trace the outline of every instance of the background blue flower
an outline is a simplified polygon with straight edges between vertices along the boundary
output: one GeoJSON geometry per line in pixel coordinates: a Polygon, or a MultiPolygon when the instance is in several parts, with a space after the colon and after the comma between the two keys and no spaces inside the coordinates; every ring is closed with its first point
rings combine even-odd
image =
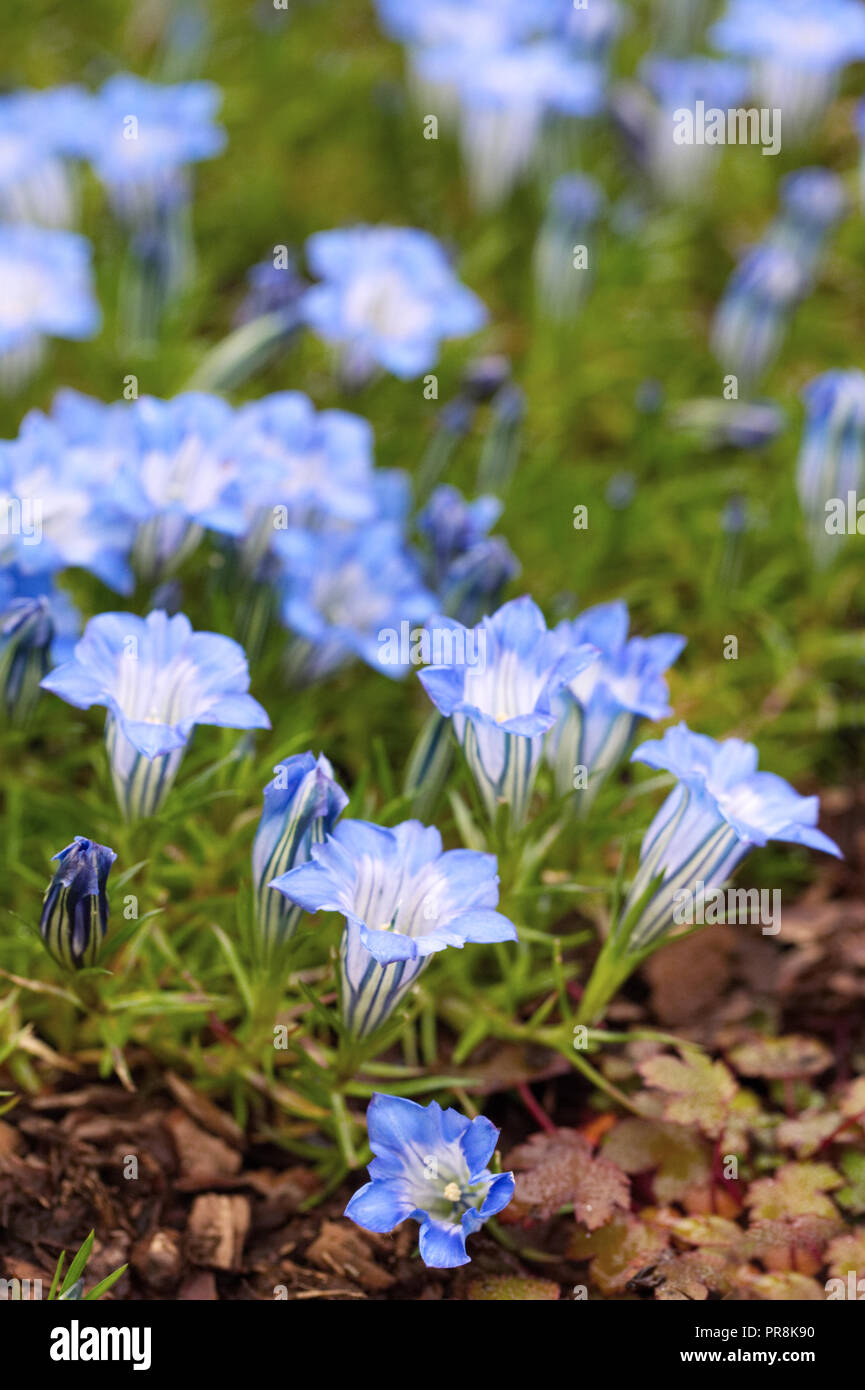
{"type": "Polygon", "coordinates": [[[678,783],[657,813],[642,842],[639,868],[619,920],[625,923],[640,909],[628,932],[628,950],[641,950],[663,935],[672,924],[676,892],[693,889],[699,880],[708,889],[723,885],[751,849],[774,839],[808,846],[840,857],[840,849],[816,826],[819,809],[818,797],[801,797],[782,777],[757,770],[757,747],[735,738],[720,741],[692,732],[683,722],[666,732],[661,740],[645,742],[636,749],[631,760],[671,772],[678,783]]]}
{"type": "Polygon", "coordinates": [[[474,334],[485,324],[488,313],[476,295],[458,281],[440,243],[427,232],[405,227],[362,226],[317,233],[306,242],[309,267],[319,281],[306,292],[299,304],[300,317],[322,338],[340,348],[345,372],[351,380],[363,380],[378,366],[402,378],[414,378],[436,365],[442,340],[474,334]]]}

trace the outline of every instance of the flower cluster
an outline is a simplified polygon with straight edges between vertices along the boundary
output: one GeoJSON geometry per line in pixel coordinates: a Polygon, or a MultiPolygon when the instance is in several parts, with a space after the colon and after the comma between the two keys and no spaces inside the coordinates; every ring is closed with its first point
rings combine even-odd
{"type": "Polygon", "coordinates": [[[477,0],[465,5],[443,0],[421,7],[397,0],[379,0],[379,12],[385,28],[408,46],[411,77],[427,109],[440,110],[451,116],[457,127],[472,190],[480,206],[494,206],[504,198],[534,163],[546,132],[553,122],[596,115],[603,106],[605,74],[602,63],[619,29],[619,11],[611,4],[597,4],[578,11],[568,0],[543,0],[530,6],[477,0]]]}

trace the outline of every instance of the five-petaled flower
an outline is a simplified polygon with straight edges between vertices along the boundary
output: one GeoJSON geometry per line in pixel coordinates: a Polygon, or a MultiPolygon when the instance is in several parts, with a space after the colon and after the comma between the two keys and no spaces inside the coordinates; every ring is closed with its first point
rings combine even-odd
{"type": "Polygon", "coordinates": [[[107,707],[106,738],[114,783],[120,805],[129,820],[156,813],[171,787],[194,725],[201,723],[236,729],[270,728],[265,710],[248,694],[249,672],[243,649],[229,637],[206,632],[194,632],[185,614],[170,617],[159,609],[142,618],[126,613],[104,613],[90,620],[72,658],[43,679],[42,686],[78,708],[107,707]]]}
{"type": "Polygon", "coordinates": [[[508,805],[513,829],[523,824],[543,747],[543,737],[557,720],[552,698],[598,656],[597,648],[587,643],[564,647],[560,637],[548,631],[542,613],[532,599],[526,596],[507,603],[471,633],[443,618],[435,623],[449,625],[462,640],[453,644],[453,661],[424,668],[418,675],[430,698],[441,713],[452,718],[454,728],[490,816],[494,820],[501,801],[508,805]],[[485,654],[482,663],[471,659],[480,650],[485,654]]]}
{"type": "Polygon", "coordinates": [[[631,760],[671,772],[678,781],[654,818],[642,842],[639,868],[619,920],[628,924],[627,950],[639,951],[661,938],[673,924],[675,894],[701,883],[708,889],[722,886],[752,849],[777,839],[807,846],[841,857],[838,846],[816,826],[820,804],[816,796],[802,797],[781,776],[757,770],[757,747],[734,737],[720,742],[690,730],[683,722],[666,731],[662,739],[645,742],[636,749],[631,760]]]}
{"type": "Polygon", "coordinates": [[[301,318],[320,336],[340,349],[344,373],[350,380],[365,380],[378,366],[404,379],[416,377],[436,364],[441,340],[473,334],[485,324],[488,313],[478,297],[458,280],[440,243],[426,231],[406,227],[362,226],[316,233],[307,241],[307,256],[311,270],[320,280],[304,294],[298,307],[301,318]]]}
{"type": "Polygon", "coordinates": [[[511,1172],[493,1174],[487,1166],[494,1152],[500,1131],[483,1115],[470,1120],[453,1109],[443,1109],[434,1101],[425,1107],[404,1098],[375,1093],[367,1110],[367,1123],[370,1146],[375,1156],[368,1169],[371,1180],[354,1195],[346,1208],[346,1216],[365,1229],[386,1234],[407,1218],[420,1222],[419,1253],[427,1267],[448,1268],[467,1264],[466,1238],[509,1203],[514,1193],[514,1177],[511,1172]]]}
{"type": "Polygon", "coordinates": [[[516,927],[495,909],[499,900],[496,857],[462,848],[443,852],[440,831],[411,820],[388,829],[364,821],[342,820],[322,844],[311,844],[309,861],[272,880],[271,886],[308,912],[323,910],[341,913],[346,923],[341,946],[343,1015],[348,1028],[360,1038],[377,1031],[412,986],[431,955],[450,946],[516,940],[516,927]]]}

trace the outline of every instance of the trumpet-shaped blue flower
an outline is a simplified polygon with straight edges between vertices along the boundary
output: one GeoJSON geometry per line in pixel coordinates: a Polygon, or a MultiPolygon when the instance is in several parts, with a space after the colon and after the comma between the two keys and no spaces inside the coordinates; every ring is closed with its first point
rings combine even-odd
{"type": "Polygon", "coordinates": [[[812,544],[818,559],[826,558],[834,530],[828,514],[833,501],[843,518],[842,533],[847,529],[848,495],[861,492],[865,478],[865,374],[857,369],[827,371],[808,383],[802,391],[807,417],[797,468],[797,485],[801,505],[807,521],[812,544]]]}
{"type": "Polygon", "coordinates": [[[0,225],[0,375],[9,389],[16,387],[36,368],[41,357],[45,336],[79,340],[93,337],[99,329],[101,318],[92,285],[89,242],[70,232],[17,224],[0,225]]]}
{"type": "Polygon", "coordinates": [[[553,118],[584,118],[598,114],[603,104],[603,74],[599,66],[569,53],[564,43],[543,40],[508,47],[476,50],[462,45],[418,50],[413,57],[414,76],[423,85],[456,92],[458,97],[460,142],[473,194],[480,207],[494,207],[502,201],[532,166],[546,128],[553,118]]]}
{"type": "Polygon", "coordinates": [[[752,249],[739,264],[730,279],[717,309],[712,329],[713,350],[721,365],[751,387],[760,378],[772,363],[778,352],[791,312],[807,291],[809,282],[808,269],[797,255],[785,247],[767,242],[752,249]]]}
{"type": "Polygon", "coordinates": [[[865,58],[865,7],[857,0],[730,0],[724,15],[710,30],[710,38],[719,50],[756,62],[762,104],[782,111],[784,131],[798,138],[821,116],[835,93],[839,74],[847,64],[865,58]]]}
{"type": "Polygon", "coordinates": [[[639,868],[620,917],[629,924],[627,951],[639,951],[660,939],[673,924],[676,895],[684,891],[695,892],[699,882],[707,889],[719,888],[752,849],[775,839],[808,846],[841,857],[837,845],[816,827],[819,809],[818,797],[801,797],[782,777],[757,770],[758,754],[755,746],[734,738],[719,742],[680,724],[666,731],[662,739],[644,743],[635,750],[631,760],[671,772],[678,782],[654,818],[642,842],[639,868]]]}
{"type": "Polygon", "coordinates": [[[87,97],[81,88],[58,88],[45,90],[20,90],[0,97],[0,216],[5,220],[61,228],[70,226],[75,221],[76,197],[66,156],[76,152],[75,130],[80,124],[87,97]]]}
{"type": "Polygon", "coordinates": [[[514,1191],[514,1173],[493,1174],[487,1166],[494,1153],[500,1132],[482,1115],[470,1120],[452,1108],[444,1110],[434,1101],[425,1107],[406,1099],[375,1093],[367,1110],[367,1124],[370,1147],[375,1156],[368,1169],[371,1181],[357,1191],[347,1206],[345,1215],[366,1230],[387,1234],[407,1218],[420,1223],[419,1242],[421,1259],[430,1268],[448,1268],[470,1263],[465,1239],[510,1202],[514,1191]]]}
{"type": "Polygon", "coordinates": [[[469,6],[462,0],[434,0],[420,7],[411,0],[375,0],[381,25],[389,35],[405,43],[429,46],[457,43],[473,48],[498,47],[531,32],[534,27],[533,17],[526,6],[519,4],[519,0],[474,0],[469,6]]]}
{"type": "Polygon", "coordinates": [[[322,754],[316,759],[308,752],[287,759],[276,766],[274,779],[264,788],[264,804],[252,851],[253,880],[256,896],[256,914],[260,943],[265,956],[294,935],[303,910],[293,904],[268,884],[309,859],[312,845],[324,840],[348,802],[348,797],[334,779],[331,764],[322,754]]]}
{"type": "Polygon", "coordinates": [[[551,189],[546,212],[534,249],[533,268],[538,301],[546,316],[555,321],[568,322],[573,320],[589,290],[595,261],[594,228],[604,206],[604,192],[594,179],[579,173],[560,176],[551,189]],[[584,245],[587,251],[587,260],[576,273],[575,250],[584,245]]]}
{"type": "Polygon", "coordinates": [[[194,632],[184,614],[171,617],[159,609],[142,618],[126,613],[104,613],[90,620],[72,658],[43,679],[42,686],[79,709],[103,704],[108,710],[105,734],[114,785],[121,808],[129,821],[156,813],[171,788],[194,725],[207,724],[236,729],[270,728],[266,711],[248,694],[249,674],[243,649],[228,637],[207,632],[194,632]]]}
{"type": "Polygon", "coordinates": [[[478,297],[458,280],[440,243],[428,233],[413,228],[360,226],[314,234],[307,242],[307,260],[319,282],[307,291],[299,303],[300,316],[317,334],[340,351],[344,373],[351,381],[363,381],[379,366],[405,380],[431,369],[438,359],[441,340],[474,334],[485,324],[488,313],[478,297]]]}
{"type": "Polygon", "coordinates": [[[524,820],[543,748],[544,736],[556,721],[554,697],[599,655],[596,648],[584,643],[565,650],[560,638],[549,632],[538,606],[527,596],[508,602],[471,632],[456,623],[449,624],[454,637],[448,661],[436,662],[418,674],[430,698],[441,713],[450,718],[490,817],[494,819],[501,803],[509,805],[512,828],[520,827],[524,820]]]}
{"type": "Polygon", "coordinates": [[[25,576],[47,576],[71,566],[87,569],[118,592],[129,592],[133,583],[127,556],[135,527],[114,495],[111,471],[115,461],[106,449],[73,443],[55,421],[34,410],[24,419],[17,440],[0,444],[0,514],[4,519],[0,535],[0,560],[25,576]]]}
{"type": "Polygon", "coordinates": [[[490,855],[462,849],[443,852],[440,832],[412,820],[388,829],[363,821],[341,820],[322,844],[311,844],[309,861],[273,880],[271,886],[309,913],[323,910],[341,913],[346,924],[341,947],[343,1017],[348,1028],[359,1038],[373,1033],[385,1022],[414,983],[431,955],[450,946],[516,940],[516,930],[510,921],[495,910],[499,896],[496,858],[490,855]]]}
{"type": "Polygon", "coordinates": [[[660,720],[670,715],[669,694],[663,675],[681,654],[686,638],[673,634],[628,638],[629,617],[627,605],[621,600],[591,608],[574,620],[562,622],[555,630],[565,651],[586,643],[598,649],[600,656],[576,676],[555,696],[553,707],[559,718],[547,738],[546,755],[555,772],[557,788],[561,796],[575,787],[577,769],[585,772],[582,801],[591,800],[604,778],[622,761],[640,719],[660,720]]]}
{"type": "Polygon", "coordinates": [[[677,113],[683,111],[696,112],[697,101],[704,103],[705,108],[727,110],[738,107],[745,98],[749,87],[749,76],[746,68],[730,62],[698,56],[683,58],[672,58],[653,55],[643,61],[640,68],[641,78],[653,95],[656,104],[652,114],[646,113],[645,152],[654,182],[669,197],[680,200],[690,199],[701,195],[721,155],[721,147],[700,142],[678,143],[675,137],[677,113]]]}
{"type": "Polygon", "coordinates": [[[848,200],[842,179],[831,170],[815,167],[797,170],[783,179],[780,186],[781,208],[768,236],[771,242],[788,248],[798,259],[809,278],[813,278],[827,236],[848,210],[848,200]]]}
{"type": "Polygon", "coordinates": [[[417,520],[418,529],[428,540],[432,548],[431,584],[438,594],[442,610],[462,623],[472,624],[494,603],[498,601],[505,586],[519,570],[519,565],[503,538],[487,536],[487,532],[501,513],[502,505],[498,498],[486,495],[467,503],[458,489],[444,484],[435,490],[417,520]]]}
{"type": "Polygon", "coordinates": [[[66,594],[55,587],[51,578],[45,575],[22,575],[13,565],[0,571],[0,699],[10,719],[26,718],[38,698],[40,683],[50,667],[71,656],[75,638],[80,630],[79,614],[66,594]]]}
{"type": "Polygon", "coordinates": [[[381,511],[380,485],[383,478],[399,492],[401,485],[390,472],[376,473],[373,461],[374,440],[372,428],[363,418],[338,409],[316,412],[310,400],[300,391],[277,392],[240,408],[225,451],[242,465],[242,485],[238,501],[249,526],[243,545],[250,559],[269,548],[275,532],[317,530],[330,523],[355,524],[377,520],[381,511]]]}
{"type": "Polygon", "coordinates": [[[128,453],[116,489],[121,505],[140,523],[135,542],[135,561],[140,571],[148,580],[179,564],[196,547],[205,529],[239,538],[247,527],[241,503],[243,470],[237,457],[224,447],[236,420],[230,406],[218,396],[190,391],[167,401],[144,395],[130,406],[125,424],[128,431],[128,453]]]}
{"type": "Polygon", "coordinates": [[[110,77],[92,101],[84,133],[88,157],[108,193],[116,214],[125,220],[140,220],[185,200],[188,194],[187,165],[217,156],[225,145],[225,133],[215,120],[222,96],[218,88],[204,81],[165,86],[126,73],[110,77]]]}
{"type": "Polygon", "coordinates": [[[355,527],[348,531],[309,533],[305,538],[276,533],[273,543],[286,562],[284,583],[283,622],[304,644],[296,654],[299,675],[310,680],[319,679],[358,657],[395,680],[405,675],[409,661],[393,657],[390,635],[401,631],[403,623],[422,625],[435,609],[435,600],[424,586],[417,563],[405,544],[401,526],[392,522],[380,522],[368,527],[355,527]]]}
{"type": "Polygon", "coordinates": [[[50,954],[69,970],[94,965],[107,931],[109,908],[106,889],[108,873],[117,856],[113,850],[84,837],[76,836],[71,844],[52,857],[59,865],[45,894],[40,929],[43,941],[50,954]]]}

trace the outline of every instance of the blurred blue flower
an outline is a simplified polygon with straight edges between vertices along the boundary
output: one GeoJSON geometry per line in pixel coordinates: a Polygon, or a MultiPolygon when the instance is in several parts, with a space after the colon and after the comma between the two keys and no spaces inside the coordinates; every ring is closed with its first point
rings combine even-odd
{"type": "Polygon", "coordinates": [[[784,247],[767,242],[752,249],[740,262],[732,274],[716,312],[712,328],[712,344],[715,355],[725,370],[734,374],[750,389],[771,365],[778,351],[790,314],[807,291],[809,282],[808,271],[798,256],[784,247]]]}
{"type": "Polygon", "coordinates": [[[375,1156],[368,1169],[371,1181],[356,1192],[344,1214],[364,1229],[386,1234],[408,1217],[420,1223],[419,1242],[421,1259],[430,1268],[449,1268],[469,1263],[465,1239],[510,1202],[514,1191],[513,1173],[492,1174],[488,1168],[500,1133],[483,1115],[470,1120],[453,1109],[442,1110],[435,1100],[425,1107],[412,1101],[375,1092],[367,1110],[367,1124],[370,1147],[375,1156]]]}
{"type": "Polygon", "coordinates": [[[428,233],[413,228],[360,226],[314,234],[307,242],[308,265],[320,281],[305,292],[298,307],[302,320],[327,342],[339,349],[344,373],[351,382],[364,381],[379,366],[404,379],[416,377],[436,365],[442,340],[476,333],[486,322],[487,311],[477,296],[458,281],[440,243],[428,233]]]}
{"type": "Polygon", "coordinates": [[[817,560],[824,560],[829,556],[832,536],[827,514],[827,504],[833,499],[840,500],[846,523],[849,493],[859,496],[865,488],[865,373],[857,369],[826,371],[807,383],[801,394],[806,410],[806,421],[797,466],[797,489],[817,560]]]}
{"type": "Polygon", "coordinates": [[[307,912],[330,911],[342,914],[346,924],[341,947],[343,1020],[355,1036],[367,1037],[385,1022],[413,984],[431,955],[450,946],[516,940],[516,928],[495,909],[499,900],[496,857],[464,849],[443,851],[439,830],[410,820],[388,829],[363,821],[341,820],[323,843],[310,845],[310,860],[275,879],[270,885],[307,912]]]}
{"type": "Polygon", "coordinates": [[[519,564],[505,541],[499,537],[488,537],[487,532],[501,513],[502,505],[498,498],[483,495],[469,504],[458,490],[448,485],[442,485],[434,491],[417,520],[418,529],[428,540],[432,549],[431,586],[438,595],[441,609],[462,624],[473,625],[482,614],[498,602],[506,585],[519,571],[519,564]]]}
{"type": "Polygon", "coordinates": [[[49,654],[54,635],[49,603],[46,597],[16,597],[0,603],[0,695],[5,713],[9,718],[26,717],[38,698],[39,684],[49,667],[49,654]]]}
{"type": "Polygon", "coordinates": [[[117,856],[113,850],[81,836],[76,836],[71,844],[52,857],[59,865],[45,894],[40,926],[42,938],[50,954],[67,969],[77,969],[94,965],[107,930],[109,910],[106,888],[108,873],[117,856]]]}
{"type": "MultiPolygon", "coordinates": [[[[248,403],[239,409],[224,451],[240,462],[242,482],[237,504],[246,519],[245,553],[250,561],[270,548],[274,533],[319,528],[330,522],[353,524],[379,519],[383,511],[382,482],[394,494],[404,487],[397,475],[374,469],[374,435],[367,420],[342,410],[316,411],[310,400],[301,392],[285,390],[248,403]]],[[[399,517],[407,500],[404,493],[395,506],[399,517]]]]}
{"type": "Polygon", "coordinates": [[[639,951],[659,940],[673,924],[677,893],[697,891],[698,884],[709,890],[724,884],[751,849],[778,840],[804,845],[841,857],[837,845],[816,827],[819,808],[818,797],[801,797],[782,777],[757,770],[758,755],[756,747],[733,737],[722,742],[694,733],[682,722],[657,739],[638,746],[631,759],[672,773],[678,782],[654,818],[642,842],[639,868],[619,918],[628,930],[628,952],[639,951]]]}
{"type": "Polygon", "coordinates": [[[685,110],[696,112],[697,102],[703,102],[706,109],[728,110],[738,108],[748,95],[749,75],[747,69],[735,63],[699,55],[682,58],[672,58],[653,54],[643,60],[639,69],[640,77],[652,94],[655,104],[653,111],[645,113],[647,127],[642,134],[644,151],[654,182],[667,196],[681,200],[693,199],[701,196],[724,147],[700,142],[681,144],[674,139],[675,113],[685,110]]]}
{"type": "Polygon", "coordinates": [[[546,129],[553,118],[584,118],[598,114],[603,106],[604,73],[598,65],[570,54],[565,43],[546,40],[501,48],[478,48],[464,44],[416,50],[412,59],[415,79],[423,86],[457,93],[460,142],[473,196],[481,208],[495,207],[506,197],[533,164],[546,129]]]}
{"type": "Polygon", "coordinates": [[[717,397],[694,398],[678,406],[671,421],[675,428],[694,432],[705,447],[716,448],[756,449],[768,446],[787,426],[787,417],[781,407],[769,400],[730,400],[717,397]]]}
{"type": "Polygon", "coordinates": [[[579,673],[552,699],[556,721],[547,738],[545,754],[554,771],[558,793],[563,796],[575,788],[577,769],[585,771],[579,802],[587,807],[606,776],[622,762],[640,719],[660,720],[670,716],[669,695],[664,675],[680,654],[686,643],[685,637],[666,633],[647,638],[628,637],[629,617],[626,602],[619,600],[589,608],[576,619],[560,623],[555,630],[564,652],[587,644],[599,650],[599,657],[579,673]]]}
{"type": "Polygon", "coordinates": [[[770,241],[786,247],[796,256],[808,275],[812,277],[827,235],[848,212],[848,201],[843,180],[831,170],[819,167],[800,169],[786,176],[780,183],[780,211],[768,233],[770,241]]]}
{"type": "Polygon", "coordinates": [[[432,702],[443,715],[452,718],[455,734],[463,749],[490,818],[495,819],[501,802],[509,805],[511,829],[519,829],[525,818],[546,734],[555,722],[554,696],[598,655],[596,648],[583,643],[565,651],[560,638],[548,631],[541,611],[527,595],[504,604],[492,617],[486,618],[472,631],[437,617],[435,626],[452,630],[449,660],[435,662],[418,674],[432,702]]]}
{"type": "Polygon", "coordinates": [[[190,82],[170,86],[154,83],[130,74],[117,74],[108,79],[92,100],[82,135],[90,162],[107,190],[115,213],[124,221],[138,222],[185,201],[189,194],[187,165],[219,155],[225,144],[225,132],[215,121],[222,94],[215,85],[205,82],[190,82]]]}
{"type": "Polygon", "coordinates": [[[498,497],[482,496],[468,503],[458,489],[449,485],[440,485],[431,495],[426,505],[417,518],[417,528],[430,542],[434,556],[436,584],[440,581],[452,561],[483,539],[501,514],[503,505],[498,497]]]}
{"type": "Polygon", "coordinates": [[[135,527],[113,494],[111,475],[115,462],[109,451],[83,443],[71,443],[55,420],[34,411],[24,417],[17,441],[0,443],[0,564],[13,565],[22,576],[47,576],[72,566],[87,569],[116,591],[128,594],[133,586],[127,558],[135,527]]]}
{"type": "Polygon", "coordinates": [[[146,395],[130,404],[125,422],[128,437],[126,465],[116,480],[116,495],[121,506],[139,523],[135,544],[136,569],[149,581],[178,565],[195,549],[205,529],[238,538],[247,529],[241,505],[245,474],[239,460],[225,447],[234,423],[234,412],[222,398],[203,392],[185,392],[167,401],[146,395]]]}
{"type": "Polygon", "coordinates": [[[594,228],[605,203],[604,191],[595,180],[583,174],[566,174],[557,179],[550,192],[545,217],[540,228],[533,253],[533,271],[539,304],[548,318],[561,322],[572,321],[586,296],[594,276],[595,245],[594,228]],[[578,262],[577,251],[585,246],[585,265],[578,262]]]}
{"type": "Polygon", "coordinates": [[[719,50],[756,62],[761,104],[782,110],[783,133],[798,139],[821,115],[835,94],[839,74],[847,64],[865,59],[865,7],[857,0],[729,0],[724,16],[708,31],[711,41],[719,50]]]}
{"type": "Polygon", "coordinates": [[[572,0],[559,0],[558,7],[561,18],[562,32],[567,41],[571,52],[580,57],[602,63],[609,58],[612,47],[625,26],[626,20],[625,8],[616,0],[592,0],[580,6],[575,5],[572,0]]]}
{"type": "Polygon", "coordinates": [[[76,216],[76,194],[69,162],[65,157],[78,152],[74,133],[79,127],[88,96],[79,87],[41,90],[24,89],[0,96],[0,216],[4,220],[61,228],[72,225],[76,216]]]}
{"type": "Polygon", "coordinates": [[[303,911],[277,892],[269,883],[309,859],[312,845],[321,842],[332,831],[337,819],[348,803],[348,797],[334,779],[331,764],[322,754],[316,759],[309,751],[286,759],[274,768],[275,777],[263,790],[264,805],[252,849],[253,882],[256,896],[256,918],[261,949],[265,957],[293,936],[303,911]]]}
{"type": "Polygon", "coordinates": [[[248,693],[249,673],[243,649],[228,637],[207,632],[194,632],[183,613],[170,618],[164,611],[153,611],[144,618],[125,613],[104,613],[90,620],[72,658],[43,679],[42,686],[79,709],[103,704],[108,710],[105,734],[114,785],[121,808],[129,821],[156,813],[170,790],[194,726],[201,723],[236,729],[270,728],[265,710],[248,693]]]}
{"type": "Polygon", "coordinates": [[[395,680],[405,675],[409,661],[392,658],[390,635],[401,632],[404,625],[423,624],[435,609],[435,600],[424,585],[417,562],[406,546],[401,525],[385,521],[344,531],[310,532],[304,536],[276,532],[273,545],[284,561],[283,622],[304,644],[297,652],[297,675],[309,680],[319,679],[358,657],[395,680]]]}
{"type": "Polygon", "coordinates": [[[0,381],[6,389],[16,389],[35,369],[40,361],[44,337],[49,336],[79,340],[92,337],[99,331],[101,316],[92,285],[89,242],[73,233],[18,224],[0,225],[0,381]]]}
{"type": "Polygon", "coordinates": [[[293,260],[289,260],[285,265],[277,265],[272,257],[252,266],[246,275],[246,293],[238,309],[235,320],[240,326],[265,315],[280,314],[285,318],[286,330],[298,324],[297,306],[302,295],[308,286],[306,280],[299,273],[293,260]]]}

